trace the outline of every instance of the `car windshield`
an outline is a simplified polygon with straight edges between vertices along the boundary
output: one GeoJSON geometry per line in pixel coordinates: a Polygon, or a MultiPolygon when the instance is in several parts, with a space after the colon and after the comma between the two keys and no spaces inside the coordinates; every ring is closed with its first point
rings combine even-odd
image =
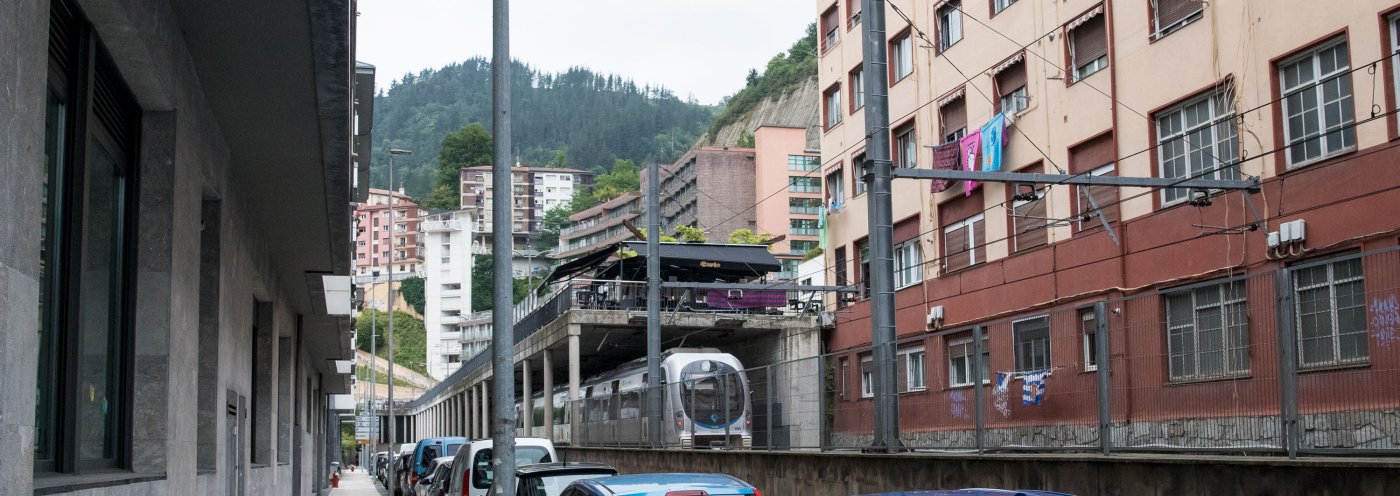
{"type": "Polygon", "coordinates": [[[517,492],[517,496],[559,496],[568,485],[575,481],[579,480],[603,477],[615,475],[613,472],[601,471],[596,473],[573,473],[529,478],[521,480],[521,489],[517,492]]]}
{"type": "MultiPolygon", "coordinates": [[[[481,489],[489,488],[493,479],[494,469],[491,465],[492,450],[488,447],[477,452],[472,461],[473,473],[472,479],[474,487],[481,489]]],[[[526,465],[551,462],[552,460],[548,452],[545,448],[537,446],[517,446],[515,455],[517,467],[526,465]]]]}

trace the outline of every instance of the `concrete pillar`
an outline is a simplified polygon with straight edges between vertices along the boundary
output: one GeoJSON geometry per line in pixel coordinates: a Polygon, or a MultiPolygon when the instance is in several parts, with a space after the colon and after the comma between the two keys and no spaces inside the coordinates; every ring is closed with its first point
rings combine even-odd
{"type": "Polygon", "coordinates": [[[581,378],[579,350],[579,341],[582,327],[578,325],[569,325],[567,341],[568,351],[568,369],[569,383],[568,388],[569,408],[571,424],[570,433],[572,445],[577,446],[581,439],[579,428],[580,424],[578,405],[581,378]]]}
{"type": "Polygon", "coordinates": [[[533,406],[532,395],[532,379],[530,358],[526,357],[522,362],[522,381],[523,387],[521,415],[523,428],[523,436],[530,437],[533,425],[533,421],[532,410],[533,406]]]}
{"type": "Polygon", "coordinates": [[[545,438],[549,439],[551,442],[555,441],[553,425],[554,423],[553,386],[552,352],[548,349],[544,349],[542,358],[543,392],[543,425],[545,432],[545,438]]]}
{"type": "Polygon", "coordinates": [[[488,437],[491,433],[489,421],[489,403],[487,385],[486,380],[478,384],[479,392],[479,428],[483,438],[488,437]]]}
{"type": "Polygon", "coordinates": [[[476,411],[475,407],[476,403],[474,387],[468,387],[464,392],[466,400],[466,413],[464,417],[466,424],[465,432],[469,439],[477,439],[474,419],[476,416],[476,411]]]}

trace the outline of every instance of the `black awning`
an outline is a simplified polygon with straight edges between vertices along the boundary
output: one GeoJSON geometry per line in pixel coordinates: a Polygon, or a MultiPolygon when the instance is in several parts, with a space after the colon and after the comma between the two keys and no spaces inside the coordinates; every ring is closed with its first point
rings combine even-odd
{"type": "MultiPolygon", "coordinates": [[[[731,282],[760,277],[781,270],[781,265],[765,245],[741,245],[694,243],[660,243],[662,278],[694,282],[726,281],[731,282]]],[[[621,243],[626,249],[637,252],[637,256],[612,262],[599,273],[599,279],[645,280],[646,270],[647,243],[639,241],[621,243]]]]}
{"type": "Polygon", "coordinates": [[[616,245],[607,245],[606,247],[585,255],[579,257],[571,261],[555,267],[545,281],[544,284],[548,284],[592,269],[603,264],[603,263],[618,250],[616,245]]]}

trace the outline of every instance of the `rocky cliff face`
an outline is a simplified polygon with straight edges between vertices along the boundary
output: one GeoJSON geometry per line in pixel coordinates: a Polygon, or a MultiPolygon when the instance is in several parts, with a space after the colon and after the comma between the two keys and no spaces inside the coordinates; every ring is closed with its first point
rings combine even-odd
{"type": "Polygon", "coordinates": [[[712,142],[702,144],[729,146],[735,145],[743,133],[751,133],[760,126],[807,127],[807,147],[813,149],[819,148],[820,132],[820,117],[819,106],[821,97],[817,79],[814,77],[807,80],[779,99],[766,99],[743,118],[732,124],[721,129],[712,142]]]}

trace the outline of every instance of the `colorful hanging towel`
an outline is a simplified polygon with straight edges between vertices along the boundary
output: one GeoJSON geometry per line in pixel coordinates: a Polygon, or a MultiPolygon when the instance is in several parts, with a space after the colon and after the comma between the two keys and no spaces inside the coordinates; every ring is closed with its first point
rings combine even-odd
{"type": "Polygon", "coordinates": [[[987,171],[998,171],[1002,169],[1002,154],[1005,141],[1005,119],[1004,114],[999,113],[981,128],[983,150],[982,155],[982,165],[980,170],[987,171]]]}
{"type": "MultiPolygon", "coordinates": [[[[943,144],[930,147],[933,155],[932,168],[936,170],[960,170],[962,167],[961,163],[960,142],[949,142],[943,144]]],[[[931,192],[935,193],[944,191],[948,189],[958,181],[952,180],[945,180],[940,179],[932,181],[931,192]]]]}
{"type": "Polygon", "coordinates": [[[996,383],[993,390],[993,400],[994,408],[1006,418],[1009,418],[1010,414],[1009,403],[1008,399],[1009,395],[1009,385],[1011,381],[1012,374],[1004,372],[997,372],[996,383]]]}
{"type": "MultiPolygon", "coordinates": [[[[980,161],[982,149],[981,140],[981,130],[975,130],[960,139],[961,154],[963,161],[962,166],[969,171],[976,171],[981,162],[980,161]]],[[[970,196],[973,190],[977,188],[978,184],[976,181],[964,181],[964,190],[965,196],[970,196]]]]}
{"type": "Polygon", "coordinates": [[[1022,399],[1023,405],[1028,405],[1032,406],[1039,405],[1043,402],[1045,394],[1045,379],[1048,374],[1048,370],[1040,370],[1042,371],[1030,372],[1023,375],[1023,388],[1022,399]]]}

